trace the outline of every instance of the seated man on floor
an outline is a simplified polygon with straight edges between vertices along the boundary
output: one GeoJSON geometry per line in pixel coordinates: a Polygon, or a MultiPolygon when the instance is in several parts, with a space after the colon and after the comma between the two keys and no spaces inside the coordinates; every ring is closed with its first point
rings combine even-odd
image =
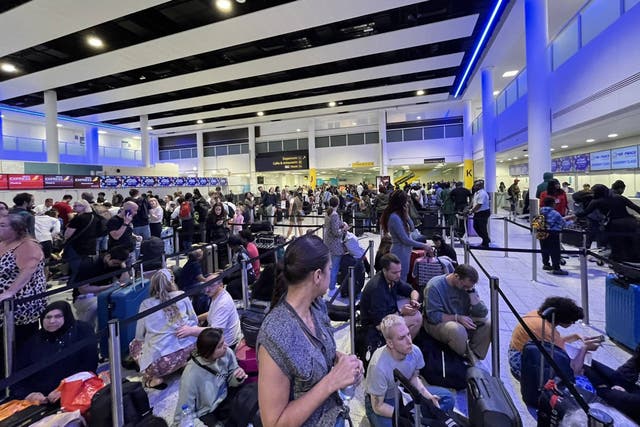
{"type": "Polygon", "coordinates": [[[382,271],[376,274],[364,287],[360,303],[361,320],[362,326],[380,329],[380,323],[385,316],[398,313],[403,316],[412,338],[416,338],[422,324],[422,316],[420,312],[419,293],[401,279],[401,263],[398,257],[390,252],[381,257],[382,271]]]}
{"type": "Polygon", "coordinates": [[[386,341],[386,345],[377,349],[374,353],[368,366],[365,387],[365,406],[367,417],[373,427],[391,427],[394,410],[394,401],[396,386],[393,373],[394,369],[398,369],[424,397],[430,400],[444,411],[451,411],[454,406],[454,398],[449,390],[439,387],[425,387],[419,376],[419,370],[424,367],[425,363],[420,349],[412,343],[411,336],[403,318],[394,313],[385,317],[381,323],[382,333],[386,341]]]}
{"type": "Polygon", "coordinates": [[[467,345],[477,358],[482,359],[486,357],[490,343],[491,333],[490,320],[486,318],[488,311],[487,307],[480,299],[475,288],[478,278],[478,273],[472,266],[465,264],[459,264],[452,273],[434,277],[429,281],[425,290],[425,318],[424,327],[427,333],[436,339],[446,344],[460,356],[467,357],[467,345]]]}

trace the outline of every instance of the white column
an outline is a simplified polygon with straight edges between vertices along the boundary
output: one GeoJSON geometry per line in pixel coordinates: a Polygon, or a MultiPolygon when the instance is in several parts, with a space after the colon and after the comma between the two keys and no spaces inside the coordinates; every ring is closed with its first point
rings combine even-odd
{"type": "Polygon", "coordinates": [[[309,167],[308,184],[310,188],[315,188],[316,184],[317,176],[317,156],[315,140],[315,132],[316,130],[315,121],[313,118],[309,120],[307,129],[308,149],[309,163],[309,167]]]}
{"type": "Polygon", "coordinates": [[[387,143],[386,120],[386,111],[381,109],[378,113],[378,123],[379,127],[378,130],[379,134],[380,154],[379,158],[380,168],[380,175],[385,177],[388,173],[387,163],[388,163],[387,143]]]}
{"type": "Polygon", "coordinates": [[[249,182],[250,188],[252,192],[256,192],[258,184],[257,183],[257,178],[255,164],[255,159],[256,151],[255,146],[256,142],[255,129],[255,125],[250,125],[248,128],[249,163],[249,182]]]}
{"type": "Polygon", "coordinates": [[[484,68],[481,75],[482,87],[482,103],[483,125],[484,170],[485,190],[492,195],[496,190],[496,166],[495,143],[496,136],[495,127],[495,102],[493,94],[493,68],[484,68]]]}
{"type": "Polygon", "coordinates": [[[141,155],[142,163],[145,168],[149,168],[151,166],[150,155],[149,130],[148,129],[149,126],[148,121],[148,115],[141,115],[140,118],[141,144],[141,155]]]}
{"type": "Polygon", "coordinates": [[[203,132],[203,131],[196,131],[196,138],[197,160],[197,174],[200,178],[205,176],[204,157],[203,132]]]}
{"type": "Polygon", "coordinates": [[[45,117],[46,145],[47,161],[49,163],[59,163],[59,147],[57,121],[57,94],[54,90],[44,91],[45,117]]]}
{"type": "Polygon", "coordinates": [[[471,101],[468,100],[464,102],[463,123],[464,128],[463,139],[463,174],[462,179],[465,187],[470,189],[473,183],[474,174],[473,161],[473,146],[472,123],[473,122],[471,101]]]}
{"type": "MultiPolygon", "coordinates": [[[[547,23],[547,0],[525,0],[525,33],[527,66],[528,108],[528,153],[530,200],[535,199],[536,184],[542,181],[544,172],[551,171],[551,129],[550,108],[548,92],[548,78],[550,71],[550,64],[547,49],[548,34],[547,23]]],[[[538,206],[537,202],[531,201],[530,207],[538,206]]]]}

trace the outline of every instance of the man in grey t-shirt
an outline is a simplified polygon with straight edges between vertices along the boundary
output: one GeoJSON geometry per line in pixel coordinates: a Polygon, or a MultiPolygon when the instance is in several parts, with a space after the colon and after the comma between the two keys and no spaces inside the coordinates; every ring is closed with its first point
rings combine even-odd
{"type": "Polygon", "coordinates": [[[478,280],[478,273],[471,265],[461,264],[455,268],[453,273],[434,277],[428,283],[424,293],[425,307],[425,318],[424,327],[429,335],[446,344],[461,356],[467,356],[467,341],[475,356],[483,360],[486,356],[491,338],[490,320],[486,318],[488,310],[477,294],[475,286],[478,280]]]}
{"type": "Polygon", "coordinates": [[[419,370],[425,365],[422,353],[418,347],[412,344],[411,336],[403,318],[396,314],[390,314],[385,317],[380,324],[382,333],[386,341],[386,345],[377,349],[373,355],[367,370],[365,389],[366,393],[365,406],[367,416],[373,427],[391,427],[394,408],[394,399],[396,388],[393,372],[397,368],[416,388],[425,398],[429,399],[437,406],[446,411],[452,410],[454,406],[454,399],[450,391],[444,388],[432,386],[426,388],[419,378],[419,370]]]}

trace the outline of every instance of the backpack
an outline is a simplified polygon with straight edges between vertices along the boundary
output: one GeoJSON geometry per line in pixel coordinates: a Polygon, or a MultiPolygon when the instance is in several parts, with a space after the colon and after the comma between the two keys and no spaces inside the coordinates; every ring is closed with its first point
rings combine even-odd
{"type": "Polygon", "coordinates": [[[429,384],[459,390],[467,388],[467,380],[466,376],[468,367],[464,358],[450,349],[448,345],[440,342],[426,333],[421,333],[416,339],[415,343],[420,349],[423,354],[425,365],[419,372],[429,384]]]}
{"type": "Polygon", "coordinates": [[[183,201],[180,206],[179,217],[181,219],[190,219],[191,217],[191,206],[189,202],[185,201],[183,201]]]}
{"type": "Polygon", "coordinates": [[[537,239],[542,240],[546,239],[549,235],[546,221],[546,217],[542,214],[537,214],[539,215],[534,216],[531,222],[532,229],[535,233],[537,239]]]}
{"type": "Polygon", "coordinates": [[[266,311],[268,307],[254,304],[250,304],[248,308],[240,310],[240,323],[245,342],[250,348],[256,348],[256,344],[258,333],[266,315],[266,311]]]}
{"type": "MultiPolygon", "coordinates": [[[[140,382],[134,382],[124,381],[122,385],[122,397],[124,416],[124,426],[134,426],[153,410],[150,406],[148,397],[140,382]]],[[[92,427],[112,427],[112,415],[111,408],[112,404],[111,395],[111,385],[107,385],[93,395],[87,416],[92,427]]]]}
{"type": "Polygon", "coordinates": [[[94,210],[92,212],[93,217],[93,221],[95,224],[95,236],[98,237],[102,237],[106,235],[107,235],[108,230],[107,229],[107,219],[103,216],[99,214],[94,210]]]}

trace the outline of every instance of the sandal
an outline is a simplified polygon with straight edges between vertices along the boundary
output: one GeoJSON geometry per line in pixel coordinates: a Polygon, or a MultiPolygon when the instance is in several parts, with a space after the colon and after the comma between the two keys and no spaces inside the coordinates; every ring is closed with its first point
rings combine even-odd
{"type": "Polygon", "coordinates": [[[165,390],[168,386],[169,385],[164,382],[162,382],[162,381],[154,385],[152,385],[152,380],[151,380],[144,382],[144,387],[147,388],[149,388],[157,390],[165,390]]]}

